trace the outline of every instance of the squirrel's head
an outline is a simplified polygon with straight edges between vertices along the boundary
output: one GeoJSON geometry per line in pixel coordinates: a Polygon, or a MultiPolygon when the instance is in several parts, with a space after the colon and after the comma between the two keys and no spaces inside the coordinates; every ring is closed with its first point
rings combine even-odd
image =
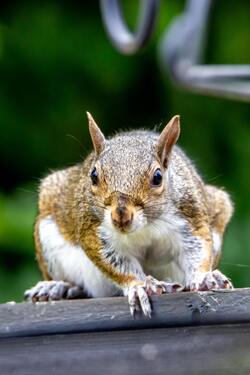
{"type": "Polygon", "coordinates": [[[124,233],[130,233],[142,228],[155,220],[159,219],[166,203],[167,195],[167,175],[166,171],[168,168],[172,149],[180,134],[179,116],[174,116],[165,127],[160,134],[144,131],[135,131],[126,133],[120,133],[110,139],[106,139],[90,114],[87,112],[89,123],[89,129],[93,144],[95,153],[95,159],[91,167],[89,176],[91,185],[91,189],[94,199],[96,207],[104,213],[104,219],[106,224],[124,233]]]}

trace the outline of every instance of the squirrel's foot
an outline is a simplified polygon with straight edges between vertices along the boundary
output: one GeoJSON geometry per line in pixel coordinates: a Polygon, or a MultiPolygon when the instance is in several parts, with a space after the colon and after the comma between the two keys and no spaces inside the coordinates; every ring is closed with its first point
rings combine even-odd
{"type": "Polygon", "coordinates": [[[136,313],[142,310],[145,316],[151,317],[152,310],[150,301],[148,296],[155,295],[159,295],[163,293],[172,293],[177,292],[183,290],[183,286],[178,283],[169,282],[165,281],[159,281],[151,276],[147,276],[144,282],[140,281],[132,283],[132,285],[128,287],[127,292],[130,311],[133,317],[135,317],[136,313]]]}
{"type": "Polygon", "coordinates": [[[145,287],[147,291],[148,295],[159,295],[163,293],[173,293],[182,291],[184,288],[181,284],[176,282],[172,282],[169,280],[163,281],[159,281],[151,276],[150,275],[146,277],[145,283],[145,287]]]}
{"type": "Polygon", "coordinates": [[[151,304],[145,287],[145,283],[142,281],[137,281],[139,282],[134,282],[127,288],[125,293],[128,297],[128,301],[130,309],[131,314],[134,318],[136,314],[136,312],[140,313],[142,309],[145,316],[151,317],[151,311],[152,313],[151,304]]]}
{"type": "Polygon", "coordinates": [[[57,281],[51,280],[53,281],[42,281],[38,282],[35,286],[30,289],[25,291],[24,295],[25,299],[32,300],[33,302],[53,300],[68,299],[83,298],[86,296],[82,288],[75,286],[73,286],[69,283],[62,281],[57,281]]]}
{"type": "Polygon", "coordinates": [[[215,289],[230,289],[234,288],[230,280],[223,274],[218,270],[213,270],[215,271],[205,272],[199,272],[191,283],[190,286],[190,291],[205,291],[215,289]]]}

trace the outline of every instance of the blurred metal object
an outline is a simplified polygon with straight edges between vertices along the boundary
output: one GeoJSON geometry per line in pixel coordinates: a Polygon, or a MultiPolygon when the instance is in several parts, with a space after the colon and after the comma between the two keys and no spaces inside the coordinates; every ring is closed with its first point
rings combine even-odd
{"type": "Polygon", "coordinates": [[[134,34],[130,31],[125,23],[120,4],[120,0],[100,0],[101,11],[103,22],[113,45],[121,52],[125,54],[131,54],[143,47],[148,40],[152,32],[155,22],[159,6],[159,0],[140,0],[140,10],[138,20],[138,27],[134,34]]]}
{"type": "MultiPolygon", "coordinates": [[[[201,64],[202,54],[212,0],[187,0],[187,6],[185,12],[174,21],[162,39],[159,50],[162,65],[175,83],[189,90],[194,92],[248,101],[250,100],[250,65],[209,65],[201,64]]],[[[159,0],[140,0],[140,13],[137,30],[134,34],[128,30],[123,17],[120,5],[120,0],[100,0],[101,9],[103,21],[109,36],[114,46],[121,52],[125,54],[131,54],[143,47],[148,40],[152,32],[159,6],[159,0]]]]}
{"type": "Polygon", "coordinates": [[[187,3],[186,11],[174,21],[160,43],[160,59],[163,64],[163,68],[167,70],[174,82],[190,91],[217,96],[228,97],[239,100],[250,100],[250,65],[200,65],[206,29],[212,0],[189,0],[187,3]]]}

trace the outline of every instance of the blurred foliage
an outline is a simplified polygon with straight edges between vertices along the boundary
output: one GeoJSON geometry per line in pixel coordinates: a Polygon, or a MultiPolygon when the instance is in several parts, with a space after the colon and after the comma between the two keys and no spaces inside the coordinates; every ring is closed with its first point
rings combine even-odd
{"type": "MultiPolygon", "coordinates": [[[[246,286],[250,284],[250,256],[248,238],[250,227],[249,175],[250,149],[249,145],[250,125],[250,104],[196,95],[176,89],[168,79],[161,73],[157,59],[157,44],[167,26],[183,8],[185,2],[181,0],[162,2],[160,15],[155,33],[148,47],[135,56],[127,57],[121,55],[113,49],[103,29],[98,2],[86,2],[46,1],[4,2],[0,12],[0,165],[1,169],[0,188],[0,301],[21,300],[23,291],[40,279],[35,261],[32,234],[36,210],[38,180],[52,169],[61,168],[75,163],[85,156],[91,146],[87,130],[85,111],[91,111],[107,135],[120,128],[146,127],[151,128],[166,121],[175,113],[180,113],[182,118],[182,132],[180,143],[194,160],[208,182],[226,187],[234,199],[236,210],[225,239],[222,270],[231,277],[236,286],[246,286]]],[[[239,0],[236,6],[233,0],[215,2],[210,21],[205,59],[210,63],[250,63],[249,34],[250,2],[239,0]]],[[[133,25],[136,18],[137,2],[124,1],[125,12],[129,23],[133,25]]]]}

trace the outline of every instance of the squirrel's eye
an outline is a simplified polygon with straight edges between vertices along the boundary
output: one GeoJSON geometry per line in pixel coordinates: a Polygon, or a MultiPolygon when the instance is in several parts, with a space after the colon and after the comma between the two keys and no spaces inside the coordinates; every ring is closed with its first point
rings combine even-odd
{"type": "Polygon", "coordinates": [[[161,170],[160,169],[156,169],[156,171],[154,173],[152,180],[152,185],[155,186],[160,186],[162,183],[162,179],[163,179],[161,170]]]}
{"type": "Polygon", "coordinates": [[[98,183],[98,174],[96,168],[94,168],[91,173],[90,175],[92,182],[93,185],[97,185],[98,183]]]}

